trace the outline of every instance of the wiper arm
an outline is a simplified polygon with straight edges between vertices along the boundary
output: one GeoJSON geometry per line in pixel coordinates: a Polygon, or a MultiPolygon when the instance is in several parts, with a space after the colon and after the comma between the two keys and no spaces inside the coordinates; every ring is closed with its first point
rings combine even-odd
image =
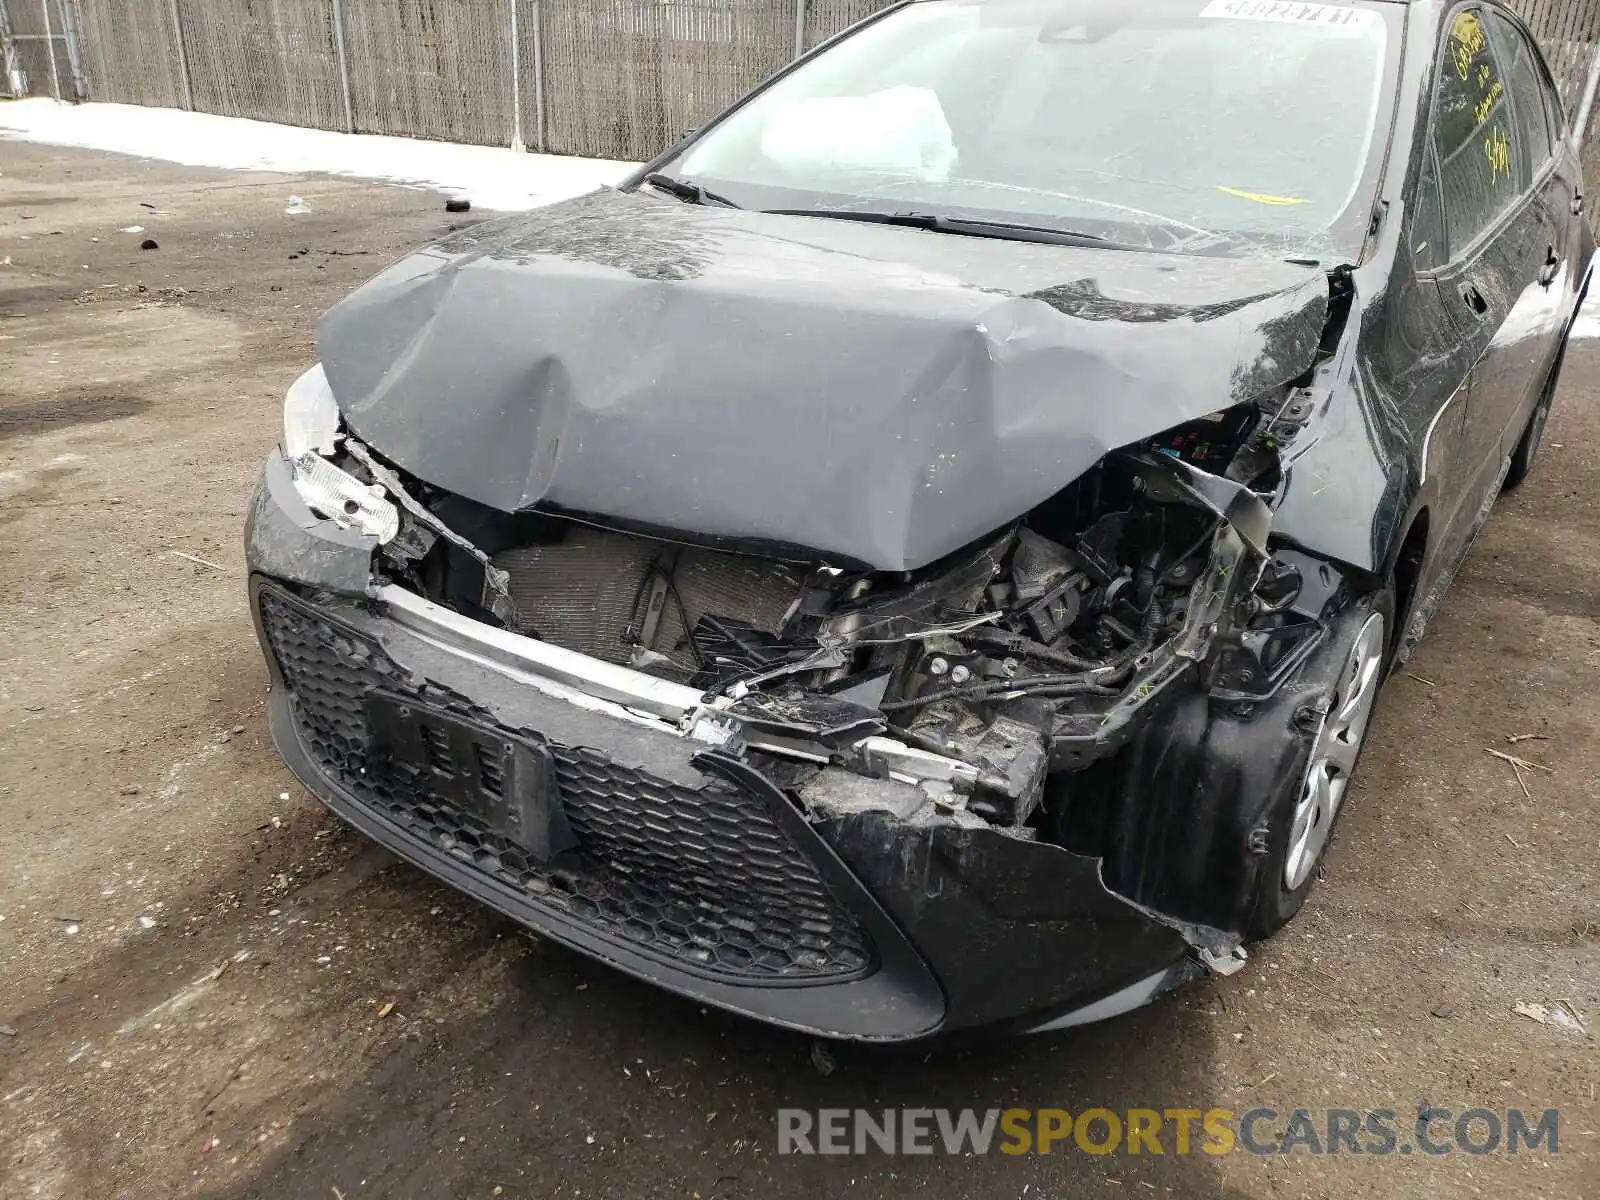
{"type": "Polygon", "coordinates": [[[1144,248],[1117,242],[1096,234],[1027,224],[908,211],[887,213],[864,210],[836,209],[796,209],[764,210],[781,215],[809,216],[901,226],[959,235],[1051,244],[1136,250],[1144,248]]]}
{"type": "Polygon", "coordinates": [[[711,204],[732,208],[741,208],[738,204],[690,180],[676,178],[659,172],[645,176],[644,182],[660,190],[692,203],[703,205],[711,204]]]}

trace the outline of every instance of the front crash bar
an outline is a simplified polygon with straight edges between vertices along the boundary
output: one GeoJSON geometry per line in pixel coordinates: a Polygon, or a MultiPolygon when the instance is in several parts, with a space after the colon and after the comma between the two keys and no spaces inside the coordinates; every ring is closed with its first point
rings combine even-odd
{"type": "MultiPolygon", "coordinates": [[[[802,759],[828,761],[831,752],[824,746],[798,748],[788,741],[766,741],[760,731],[742,729],[737,715],[726,711],[735,701],[720,696],[708,703],[700,691],[476,621],[391,584],[379,588],[376,595],[395,623],[430,644],[460,654],[557,699],[626,720],[644,723],[715,745],[723,745],[738,733],[748,746],[802,759]]],[[[875,734],[846,749],[905,781],[971,789],[978,772],[969,764],[907,745],[895,739],[875,734]]]]}

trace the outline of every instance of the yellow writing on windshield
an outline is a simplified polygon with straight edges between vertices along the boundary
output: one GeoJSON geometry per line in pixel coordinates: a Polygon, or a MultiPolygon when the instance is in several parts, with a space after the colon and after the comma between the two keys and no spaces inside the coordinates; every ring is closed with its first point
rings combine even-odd
{"type": "Polygon", "coordinates": [[[1474,58],[1485,49],[1486,39],[1480,19],[1475,13],[1463,12],[1455,17],[1452,27],[1450,52],[1455,66],[1461,79],[1466,80],[1469,76],[1474,58]]]}
{"type": "Polygon", "coordinates": [[[1281,196],[1235,188],[1223,185],[1216,185],[1217,190],[1229,195],[1261,204],[1275,206],[1292,206],[1310,203],[1304,198],[1281,196]]]}

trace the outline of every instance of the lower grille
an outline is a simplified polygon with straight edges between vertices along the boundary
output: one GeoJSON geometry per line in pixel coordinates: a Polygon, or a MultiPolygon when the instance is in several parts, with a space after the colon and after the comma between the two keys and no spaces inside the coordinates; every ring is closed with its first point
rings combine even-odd
{"type": "MultiPolygon", "coordinates": [[[[697,973],[736,977],[745,982],[831,980],[863,974],[874,961],[869,941],[854,916],[835,899],[812,861],[785,836],[760,797],[709,775],[699,787],[689,787],[613,761],[602,749],[550,744],[560,800],[578,847],[547,864],[533,861],[523,849],[472,815],[441,801],[422,772],[373,755],[366,697],[378,689],[461,719],[483,720],[466,701],[408,677],[373,639],[325,615],[288,593],[268,585],[258,591],[261,624],[289,692],[300,739],[319,769],[357,801],[411,838],[461,859],[482,875],[518,890],[529,902],[567,915],[697,973]]],[[[480,774],[480,786],[492,789],[500,784],[493,770],[480,774]]],[[[507,736],[528,738],[528,731],[506,730],[507,736]]]]}

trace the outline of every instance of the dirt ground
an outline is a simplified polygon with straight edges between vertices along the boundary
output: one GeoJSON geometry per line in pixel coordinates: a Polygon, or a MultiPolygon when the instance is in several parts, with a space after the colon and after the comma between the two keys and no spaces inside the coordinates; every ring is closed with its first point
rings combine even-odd
{"type": "Polygon", "coordinates": [[[1535,477],[1501,502],[1408,673],[1392,679],[1324,880],[1301,918],[1231,979],[1205,982],[1110,1024],[1029,1040],[881,1050],[834,1048],[832,1072],[818,1070],[809,1041],[669,998],[520,931],[348,833],[293,781],[271,750],[262,718],[265,675],[246,610],[239,528],[253,477],[276,435],[283,389],[313,358],[313,321],[343,293],[450,222],[435,194],[325,179],[221,173],[0,141],[0,1026],[0,1196],[786,1197],[1117,1197],[1600,1196],[1600,1059],[1596,1039],[1515,1015],[1515,1003],[1565,1001],[1600,1028],[1600,740],[1600,488],[1600,343],[1576,344],[1535,477]],[[1425,1104],[1560,1110],[1560,1153],[1382,1157],[1129,1156],[792,1158],[775,1153],[778,1107],[1392,1107],[1404,1124],[1425,1104]],[[1519,782],[1486,748],[1514,751],[1545,766],[1519,782]],[[310,214],[285,214],[289,195],[305,196],[310,214]]]}

